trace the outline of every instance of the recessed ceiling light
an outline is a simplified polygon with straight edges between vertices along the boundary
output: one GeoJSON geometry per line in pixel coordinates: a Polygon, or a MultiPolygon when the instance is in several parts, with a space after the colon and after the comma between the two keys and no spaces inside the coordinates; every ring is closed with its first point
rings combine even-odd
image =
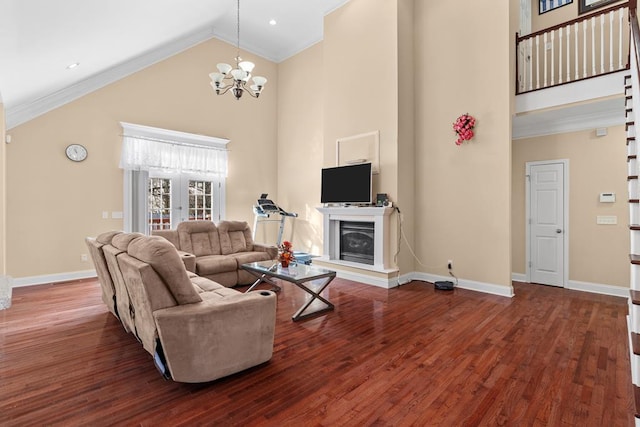
{"type": "Polygon", "coordinates": [[[275,26],[277,23],[278,22],[274,19],[271,19],[269,22],[270,25],[275,26]]]}
{"type": "Polygon", "coordinates": [[[68,69],[73,69],[79,66],[81,64],[78,62],[76,62],[71,64],[66,67],[68,69]]]}

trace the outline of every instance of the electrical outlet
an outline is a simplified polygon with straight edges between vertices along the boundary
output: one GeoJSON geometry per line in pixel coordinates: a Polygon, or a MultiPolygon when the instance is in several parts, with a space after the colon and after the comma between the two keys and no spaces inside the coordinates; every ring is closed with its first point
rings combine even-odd
{"type": "Polygon", "coordinates": [[[87,262],[88,260],[87,254],[81,254],[81,261],[83,262],[87,262]]]}
{"type": "Polygon", "coordinates": [[[447,266],[448,270],[452,270],[453,262],[453,260],[448,260],[447,262],[447,266]]]}

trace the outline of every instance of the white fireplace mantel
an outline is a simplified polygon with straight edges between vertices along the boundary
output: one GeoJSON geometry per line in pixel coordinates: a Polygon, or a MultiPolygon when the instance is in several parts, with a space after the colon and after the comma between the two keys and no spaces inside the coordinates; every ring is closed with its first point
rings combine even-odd
{"type": "Polygon", "coordinates": [[[390,267],[390,252],[389,219],[394,208],[388,207],[318,207],[317,210],[323,214],[323,254],[320,260],[326,262],[378,272],[387,273],[397,270],[390,267]],[[365,264],[340,260],[340,221],[374,222],[374,265],[365,264]]]}

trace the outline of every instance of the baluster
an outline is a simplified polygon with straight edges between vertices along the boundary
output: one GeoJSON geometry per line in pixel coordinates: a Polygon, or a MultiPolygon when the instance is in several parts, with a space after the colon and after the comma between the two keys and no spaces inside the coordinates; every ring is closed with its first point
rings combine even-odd
{"type": "Polygon", "coordinates": [[[583,78],[587,78],[587,26],[586,21],[583,21],[583,78]]]}
{"type": "MultiPolygon", "coordinates": [[[[592,17],[591,20],[591,56],[592,76],[596,76],[596,68],[595,63],[596,65],[595,56],[595,17],[592,17]]],[[[586,54],[586,49],[585,52],[586,54]]]]}
{"type": "Polygon", "coordinates": [[[551,53],[550,51],[551,58],[551,68],[550,66],[551,76],[550,85],[553,86],[555,85],[555,42],[554,44],[555,38],[555,31],[551,31],[551,53]]]}
{"type": "Polygon", "coordinates": [[[575,23],[574,27],[575,45],[575,80],[579,80],[579,63],[578,59],[579,43],[579,39],[578,32],[579,24],[575,23]]]}
{"type": "Polygon", "coordinates": [[[600,74],[604,74],[604,12],[600,17],[600,74]]]}
{"type": "Polygon", "coordinates": [[[622,69],[623,67],[623,53],[622,49],[623,33],[623,10],[622,7],[619,11],[619,25],[618,23],[619,31],[619,37],[618,50],[619,62],[618,69],[622,69]]]}
{"type": "Polygon", "coordinates": [[[530,38],[527,40],[528,44],[527,54],[529,59],[528,60],[529,74],[528,72],[529,82],[529,90],[533,90],[533,65],[532,50],[533,40],[534,39],[530,38]]]}
{"type": "Polygon", "coordinates": [[[613,38],[614,16],[615,12],[611,11],[609,15],[609,67],[609,71],[614,71],[613,58],[613,38]]]}
{"type": "Polygon", "coordinates": [[[535,39],[536,49],[536,56],[535,54],[536,62],[536,89],[539,89],[540,85],[539,69],[540,65],[539,54],[539,35],[536,35],[536,41],[535,39]]]}
{"type": "Polygon", "coordinates": [[[518,85],[518,93],[522,93],[524,90],[526,79],[526,57],[524,43],[525,45],[526,41],[522,42],[518,45],[518,61],[519,65],[518,69],[520,73],[518,85]]]}
{"type": "Polygon", "coordinates": [[[543,72],[544,78],[544,83],[543,87],[547,87],[548,82],[547,77],[547,47],[548,33],[544,33],[543,38],[544,46],[543,44],[544,60],[543,62],[544,66],[544,74],[543,72]]]}
{"type": "Polygon", "coordinates": [[[558,59],[559,57],[558,78],[558,84],[562,84],[563,66],[563,60],[562,62],[563,54],[562,50],[563,42],[563,29],[561,26],[559,29],[559,52],[558,59]]]}
{"type": "Polygon", "coordinates": [[[604,74],[605,70],[604,65],[604,26],[605,20],[604,22],[605,15],[601,13],[600,18],[600,70],[601,68],[600,74],[604,74]]]}
{"type": "Polygon", "coordinates": [[[567,24],[567,32],[566,30],[567,37],[566,41],[567,41],[566,47],[567,57],[567,71],[566,80],[568,83],[571,79],[570,68],[570,61],[571,57],[570,52],[570,42],[571,26],[567,24]]]}

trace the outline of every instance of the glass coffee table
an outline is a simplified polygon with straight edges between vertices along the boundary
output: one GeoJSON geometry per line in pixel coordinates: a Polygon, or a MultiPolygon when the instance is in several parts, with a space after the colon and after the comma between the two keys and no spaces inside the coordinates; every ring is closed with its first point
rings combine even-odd
{"type": "Polygon", "coordinates": [[[266,282],[274,286],[278,286],[270,279],[279,279],[293,284],[305,291],[310,296],[303,305],[292,317],[292,321],[297,321],[306,317],[334,309],[334,305],[329,301],[320,295],[322,292],[336,276],[336,272],[331,270],[303,264],[291,264],[288,268],[283,268],[277,261],[264,261],[251,263],[241,265],[241,268],[253,274],[258,278],[249,288],[246,292],[253,290],[256,286],[263,282],[266,282]]]}

